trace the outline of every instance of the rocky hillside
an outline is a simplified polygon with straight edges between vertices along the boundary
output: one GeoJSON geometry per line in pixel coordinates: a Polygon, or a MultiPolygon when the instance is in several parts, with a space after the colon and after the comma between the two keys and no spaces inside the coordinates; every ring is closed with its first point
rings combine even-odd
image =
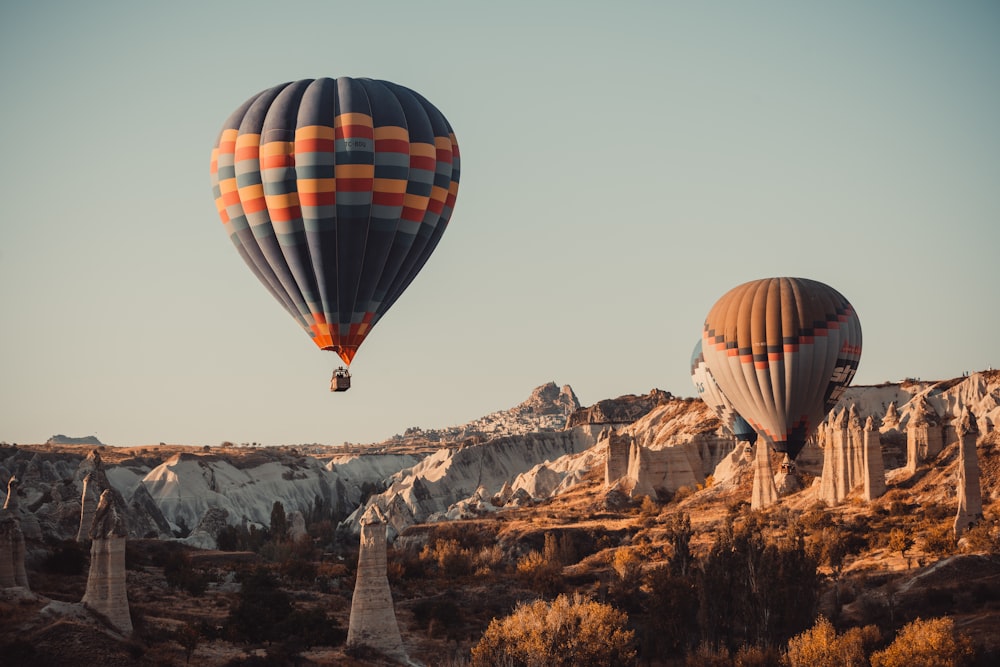
{"type": "MultiPolygon", "coordinates": [[[[735,478],[748,462],[701,400],[675,397],[662,390],[601,401],[583,409],[570,387],[549,383],[539,387],[521,404],[455,428],[427,430],[414,428],[392,440],[345,454],[342,448],[311,447],[308,455],[295,448],[149,448],[123,449],[53,444],[0,448],[0,489],[15,475],[20,482],[21,506],[31,511],[26,525],[31,535],[75,536],[78,530],[84,479],[95,464],[93,450],[104,453],[102,465],[108,483],[123,495],[133,515],[128,524],[133,537],[183,535],[197,526],[209,510],[222,510],[225,523],[268,525],[274,501],[280,501],[288,513],[307,513],[319,507],[337,517],[349,516],[346,526],[356,528],[355,511],[364,504],[379,503],[398,532],[415,523],[493,511],[503,503],[537,501],[566,491],[590,472],[606,466],[610,442],[637,447],[630,476],[632,492],[668,494],[704,483],[710,477],[718,484],[735,478]],[[422,450],[416,444],[438,443],[422,450]]],[[[985,438],[1000,421],[1000,372],[993,371],[937,382],[908,380],[898,383],[852,387],[845,393],[841,406],[853,405],[862,419],[874,415],[883,425],[883,446],[889,471],[905,456],[905,432],[912,421],[940,423],[945,444],[954,439],[947,429],[963,408],[972,411],[985,438]]],[[[802,474],[817,476],[822,466],[822,451],[811,445],[799,457],[802,474]]]]}

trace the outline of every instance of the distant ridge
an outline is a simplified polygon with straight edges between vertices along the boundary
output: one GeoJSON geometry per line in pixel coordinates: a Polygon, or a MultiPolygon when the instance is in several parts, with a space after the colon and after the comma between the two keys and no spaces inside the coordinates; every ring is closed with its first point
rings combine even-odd
{"type": "Polygon", "coordinates": [[[49,445],[82,445],[103,446],[103,444],[96,436],[72,437],[60,434],[56,434],[49,438],[45,443],[49,445]]]}

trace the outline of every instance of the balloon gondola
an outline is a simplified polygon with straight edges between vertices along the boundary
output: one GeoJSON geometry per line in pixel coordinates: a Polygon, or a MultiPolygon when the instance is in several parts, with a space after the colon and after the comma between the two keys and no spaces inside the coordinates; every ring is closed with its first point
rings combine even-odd
{"type": "MultiPolygon", "coordinates": [[[[448,225],[456,199],[460,172],[460,154],[453,130],[441,112],[418,93],[392,82],[344,77],[300,80],[268,88],[245,101],[225,122],[212,152],[210,172],[218,212],[232,243],[255,276],[322,350],[334,351],[348,367],[362,342],[424,266],[448,225]]],[[[332,391],[343,391],[350,386],[350,376],[333,375],[332,391]]]]}

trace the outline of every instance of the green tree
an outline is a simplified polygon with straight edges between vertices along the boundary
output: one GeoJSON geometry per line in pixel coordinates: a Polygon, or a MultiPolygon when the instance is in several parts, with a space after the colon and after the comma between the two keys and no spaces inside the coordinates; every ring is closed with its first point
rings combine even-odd
{"type": "Polygon", "coordinates": [[[573,667],[587,665],[593,667],[614,667],[634,665],[636,654],[633,644],[633,632],[627,629],[627,616],[609,605],[589,600],[577,593],[571,598],[562,594],[550,603],[543,600],[519,604],[509,616],[491,622],[479,643],[472,650],[472,667],[492,667],[498,665],[509,667],[573,667]]]}
{"type": "Polygon", "coordinates": [[[973,663],[974,653],[971,642],[966,636],[955,632],[954,623],[950,618],[942,617],[925,620],[917,619],[902,628],[892,643],[882,651],[877,651],[871,655],[871,667],[964,667],[973,663]]]}

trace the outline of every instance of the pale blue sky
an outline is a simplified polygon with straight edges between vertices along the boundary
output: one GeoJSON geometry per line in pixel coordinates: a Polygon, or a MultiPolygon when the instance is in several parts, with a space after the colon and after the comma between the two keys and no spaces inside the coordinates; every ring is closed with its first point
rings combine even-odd
{"type": "Polygon", "coordinates": [[[243,2],[7,2],[0,6],[0,97],[3,101],[0,172],[0,441],[38,443],[53,434],[96,435],[108,444],[374,442],[414,426],[445,428],[518,403],[545,381],[571,385],[583,403],[656,388],[693,396],[687,365],[705,316],[716,299],[739,282],[789,274],[828,282],[851,300],[862,320],[864,347],[856,383],[951,377],[1000,363],[1000,2],[433,2],[243,2]],[[285,80],[342,75],[387,79],[420,91],[448,116],[462,150],[462,181],[451,225],[426,268],[363,344],[353,364],[354,388],[343,395],[327,391],[336,356],[320,352],[246,269],[223,232],[208,183],[209,152],[225,117],[253,93],[285,80]]]}

